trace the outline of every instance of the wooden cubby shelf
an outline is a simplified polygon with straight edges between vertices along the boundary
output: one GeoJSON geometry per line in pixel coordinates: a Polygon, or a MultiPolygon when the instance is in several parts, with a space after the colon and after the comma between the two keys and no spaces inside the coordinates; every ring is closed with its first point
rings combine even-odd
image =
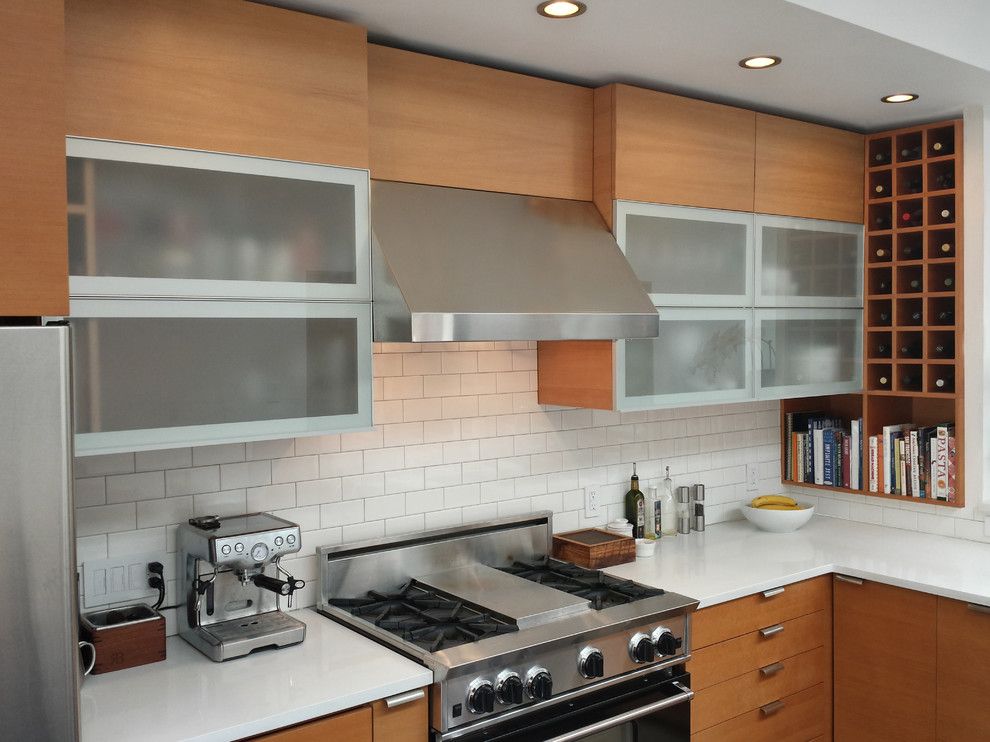
{"type": "Polygon", "coordinates": [[[864,209],[865,224],[863,393],[789,399],[781,402],[781,460],[783,484],[805,488],[954,507],[964,507],[963,306],[962,265],[963,208],[962,173],[962,120],[951,120],[868,135],[865,144],[864,209]],[[907,424],[923,427],[945,422],[954,424],[956,461],[955,498],[953,502],[868,491],[868,440],[888,425],[907,424]],[[863,419],[863,488],[846,488],[792,481],[786,463],[790,457],[786,423],[788,413],[819,411],[847,422],[863,419]]]}

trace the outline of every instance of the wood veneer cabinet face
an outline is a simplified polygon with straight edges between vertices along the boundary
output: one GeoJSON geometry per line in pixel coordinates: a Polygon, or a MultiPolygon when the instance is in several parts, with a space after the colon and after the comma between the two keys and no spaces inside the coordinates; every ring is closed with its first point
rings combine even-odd
{"type": "Polygon", "coordinates": [[[938,675],[936,732],[939,742],[957,742],[961,740],[990,739],[990,620],[990,612],[971,608],[966,603],[939,597],[938,602],[937,653],[938,675]]]}
{"type": "Polygon", "coordinates": [[[935,739],[936,699],[936,654],[931,649],[936,646],[936,597],[931,595],[866,581],[861,584],[845,583],[837,577],[834,586],[834,738],[843,742],[876,742],[880,740],[895,740],[899,742],[930,742],[935,739]]]}
{"type": "Polygon", "coordinates": [[[369,45],[369,115],[372,176],[378,179],[590,201],[592,197],[592,89],[376,45],[369,45]]]}
{"type": "Polygon", "coordinates": [[[375,740],[387,740],[391,742],[426,742],[429,735],[429,722],[428,717],[429,705],[425,692],[420,700],[405,703],[389,709],[385,700],[377,701],[372,705],[373,715],[373,731],[375,740]]]}
{"type": "Polygon", "coordinates": [[[347,740],[347,742],[372,742],[373,738],[372,709],[371,705],[362,707],[256,737],[251,738],[251,742],[325,742],[329,740],[347,740]]]}
{"type": "Polygon", "coordinates": [[[742,211],[754,211],[754,190],[755,112],[624,85],[614,85],[610,96],[602,92],[596,99],[596,193],[600,177],[607,183],[610,171],[598,151],[604,144],[601,126],[612,126],[611,142],[614,153],[614,162],[611,174],[615,199],[675,204],[742,211]],[[611,116],[601,109],[612,106],[611,116]]]}
{"type": "Polygon", "coordinates": [[[4,0],[0,5],[0,136],[0,161],[4,170],[0,197],[0,316],[68,315],[68,279],[64,132],[63,87],[64,33],[62,3],[58,0],[4,0]]]}
{"type": "Polygon", "coordinates": [[[766,114],[755,114],[755,211],[759,213],[778,214],[856,223],[863,222],[863,158],[864,136],[855,133],[766,114]]]}
{"type": "Polygon", "coordinates": [[[367,166],[367,49],[365,29],[324,18],[237,0],[170,0],[166,2],[134,2],[130,0],[67,0],[65,4],[67,77],[66,84],[67,134],[363,168],[367,166]]]}

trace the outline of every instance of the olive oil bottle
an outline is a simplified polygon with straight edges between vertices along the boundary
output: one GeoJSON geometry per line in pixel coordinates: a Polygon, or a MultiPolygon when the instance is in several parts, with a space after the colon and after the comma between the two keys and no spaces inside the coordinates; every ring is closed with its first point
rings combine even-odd
{"type": "Polygon", "coordinates": [[[639,480],[636,470],[636,465],[634,462],[633,467],[633,472],[630,482],[630,488],[625,497],[625,504],[626,518],[633,525],[633,538],[644,538],[645,530],[646,507],[645,497],[639,487],[639,480]]]}

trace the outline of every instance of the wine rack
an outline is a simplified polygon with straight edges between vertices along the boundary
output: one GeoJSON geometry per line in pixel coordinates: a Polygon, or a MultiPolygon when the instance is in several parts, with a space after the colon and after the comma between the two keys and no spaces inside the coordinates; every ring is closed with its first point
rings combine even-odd
{"type": "Polygon", "coordinates": [[[865,148],[864,217],[866,228],[864,259],[864,392],[857,394],[783,400],[781,405],[782,471],[785,484],[962,508],[964,504],[963,317],[962,254],[963,223],[962,120],[952,120],[867,135],[865,148]],[[791,482],[784,463],[788,442],[784,423],[788,413],[818,411],[847,420],[863,418],[863,472],[868,470],[867,440],[888,425],[911,423],[920,427],[950,422],[955,424],[956,452],[956,489],[953,503],[872,492],[864,477],[863,487],[853,489],[791,482]]]}

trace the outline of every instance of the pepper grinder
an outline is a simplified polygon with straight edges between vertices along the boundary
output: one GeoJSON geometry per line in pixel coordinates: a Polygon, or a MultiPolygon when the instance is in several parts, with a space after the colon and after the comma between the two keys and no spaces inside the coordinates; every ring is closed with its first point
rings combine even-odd
{"type": "Polygon", "coordinates": [[[678,486],[676,496],[677,504],[677,529],[679,534],[688,534],[691,529],[690,504],[690,491],[688,486],[678,486]]]}
{"type": "Polygon", "coordinates": [[[693,530],[701,532],[705,531],[705,486],[699,483],[692,486],[691,491],[691,526],[693,530]]]}

